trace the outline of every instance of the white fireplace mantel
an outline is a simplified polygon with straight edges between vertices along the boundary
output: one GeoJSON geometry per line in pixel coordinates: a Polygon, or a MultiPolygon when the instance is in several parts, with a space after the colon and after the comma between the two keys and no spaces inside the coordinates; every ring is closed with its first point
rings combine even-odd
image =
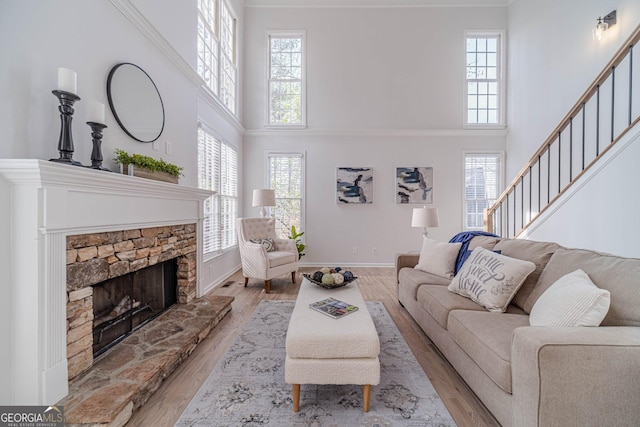
{"type": "MultiPolygon", "coordinates": [[[[190,223],[197,223],[198,242],[202,241],[202,221],[204,200],[213,192],[184,186],[40,160],[0,159],[0,269],[3,283],[0,289],[0,340],[4,343],[0,348],[0,405],[53,405],[68,393],[66,345],[66,237],[71,235],[190,223]]],[[[197,265],[202,264],[202,251],[198,246],[197,265]]],[[[201,296],[201,287],[199,279],[197,295],[201,296]]]]}

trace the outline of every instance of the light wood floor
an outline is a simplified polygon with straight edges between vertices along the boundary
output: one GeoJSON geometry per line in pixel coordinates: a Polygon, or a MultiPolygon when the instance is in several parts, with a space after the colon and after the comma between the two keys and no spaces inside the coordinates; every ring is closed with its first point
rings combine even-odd
{"type": "MultiPolygon", "coordinates": [[[[219,286],[210,292],[214,294],[235,296],[232,310],[197,348],[191,356],[167,379],[150,399],[133,416],[126,426],[173,426],[193,397],[240,332],[261,300],[295,300],[301,279],[293,286],[289,275],[273,280],[270,294],[263,293],[263,282],[250,280],[248,287],[244,288],[242,275],[239,271],[225,283],[226,287],[219,286]]],[[[398,302],[395,291],[395,273],[393,268],[353,268],[365,300],[382,302],[391,316],[438,393],[459,426],[500,426],[472,393],[406,311],[398,302]]],[[[300,272],[309,272],[316,269],[304,268],[300,272]]]]}

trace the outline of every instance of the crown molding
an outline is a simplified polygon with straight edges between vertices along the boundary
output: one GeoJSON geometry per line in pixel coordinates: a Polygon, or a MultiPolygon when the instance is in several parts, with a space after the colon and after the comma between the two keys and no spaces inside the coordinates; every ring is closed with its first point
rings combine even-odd
{"type": "Polygon", "coordinates": [[[243,0],[244,7],[251,8],[447,8],[490,7],[508,7],[514,0],[346,0],[325,0],[321,1],[317,0],[243,0]]]}
{"type": "Polygon", "coordinates": [[[263,136],[274,137],[290,137],[311,136],[334,137],[431,137],[476,137],[483,136],[496,137],[502,137],[507,135],[508,129],[471,129],[449,130],[414,130],[392,129],[284,129],[279,128],[275,129],[264,128],[266,129],[247,129],[244,133],[245,137],[259,137],[263,136]]]}

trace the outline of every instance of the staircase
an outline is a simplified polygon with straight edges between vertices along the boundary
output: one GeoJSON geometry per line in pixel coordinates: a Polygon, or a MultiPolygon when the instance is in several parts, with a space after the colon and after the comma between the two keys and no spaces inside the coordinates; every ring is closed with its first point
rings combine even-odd
{"type": "Polygon", "coordinates": [[[640,47],[636,46],[640,39],[640,24],[572,108],[492,206],[485,210],[484,230],[506,237],[523,237],[529,228],[573,187],[584,179],[618,142],[625,139],[633,128],[640,123],[640,47]]]}

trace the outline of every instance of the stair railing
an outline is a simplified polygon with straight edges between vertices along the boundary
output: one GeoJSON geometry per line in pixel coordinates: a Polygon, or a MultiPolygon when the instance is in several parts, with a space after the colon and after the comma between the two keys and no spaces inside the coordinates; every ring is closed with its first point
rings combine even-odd
{"type": "Polygon", "coordinates": [[[484,229],[504,237],[517,237],[557,200],[623,136],[640,121],[640,66],[637,62],[640,55],[640,48],[636,46],[640,39],[640,24],[630,36],[586,91],[491,207],[484,211],[484,229]]]}

